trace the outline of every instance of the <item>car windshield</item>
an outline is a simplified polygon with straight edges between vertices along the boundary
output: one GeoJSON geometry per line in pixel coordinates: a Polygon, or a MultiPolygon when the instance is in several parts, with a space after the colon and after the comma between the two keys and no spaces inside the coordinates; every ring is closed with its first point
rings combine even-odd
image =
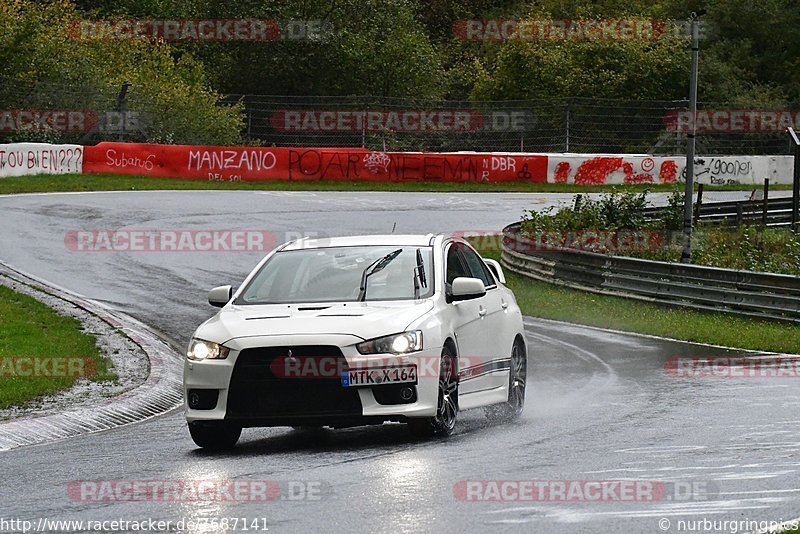
{"type": "Polygon", "coordinates": [[[401,246],[389,246],[336,247],[293,250],[277,252],[262,267],[236,300],[237,304],[305,303],[392,300],[404,300],[429,297],[433,294],[431,247],[401,246]]]}

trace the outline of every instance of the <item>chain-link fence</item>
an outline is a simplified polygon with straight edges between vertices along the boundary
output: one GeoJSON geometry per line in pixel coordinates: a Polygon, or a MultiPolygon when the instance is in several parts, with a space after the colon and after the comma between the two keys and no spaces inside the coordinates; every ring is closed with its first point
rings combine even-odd
{"type": "MultiPolygon", "coordinates": [[[[359,146],[375,149],[404,150],[473,150],[477,151],[678,154],[685,152],[687,101],[634,101],[585,98],[561,98],[494,102],[422,101],[418,100],[360,97],[284,97],[245,95],[232,95],[229,101],[243,101],[246,112],[246,136],[269,145],[326,146],[359,146]]],[[[702,154],[787,154],[789,150],[784,128],[779,125],[765,131],[757,124],[725,128],[735,111],[732,106],[721,103],[702,103],[699,107],[711,116],[699,112],[698,125],[702,130],[704,118],[713,122],[697,136],[697,153],[702,154]]]]}
{"type": "MultiPolygon", "coordinates": [[[[269,146],[343,146],[396,151],[479,151],[678,154],[685,152],[688,101],[634,101],[585,98],[559,98],[518,101],[477,102],[473,101],[439,101],[399,98],[321,96],[307,97],[228,95],[218,105],[242,105],[243,120],[241,136],[244,142],[269,146]]],[[[104,140],[198,143],[213,144],[214,139],[193,137],[190,121],[179,134],[165,117],[164,105],[138,86],[96,87],[30,82],[0,77],[0,142],[23,141],[71,142],[89,145],[104,140]]],[[[784,127],[793,125],[798,112],[773,110],[738,110],[726,103],[700,103],[698,115],[697,154],[713,155],[786,154],[790,151],[784,127]]]]}
{"type": "Polygon", "coordinates": [[[146,140],[151,135],[145,128],[154,106],[150,100],[127,84],[115,87],[79,85],[14,79],[0,76],[0,142],[18,142],[22,141],[91,144],[103,140],[146,140]]]}

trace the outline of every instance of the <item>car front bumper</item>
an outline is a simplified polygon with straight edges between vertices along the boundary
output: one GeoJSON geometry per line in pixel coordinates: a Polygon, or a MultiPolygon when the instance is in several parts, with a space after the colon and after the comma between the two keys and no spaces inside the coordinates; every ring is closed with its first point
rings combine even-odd
{"type": "Polygon", "coordinates": [[[184,361],[184,401],[185,415],[188,422],[228,420],[242,426],[293,426],[302,425],[351,426],[434,416],[438,402],[438,374],[442,347],[427,347],[422,351],[404,355],[361,355],[354,346],[363,339],[350,335],[336,334],[316,335],[273,335],[238,338],[224,344],[232,350],[225,360],[184,361]],[[338,347],[347,367],[354,369],[370,369],[411,364],[417,366],[416,398],[411,402],[399,404],[386,404],[378,389],[397,387],[384,384],[354,388],[342,386],[340,377],[335,366],[319,366],[325,373],[325,382],[315,381],[316,376],[277,377],[242,357],[239,369],[235,371],[241,355],[271,349],[279,352],[288,347],[338,347]],[[339,399],[338,395],[348,396],[347,409],[325,413],[325,406],[315,406],[303,396],[309,392],[313,395],[323,389],[333,403],[339,399]],[[190,408],[188,400],[191,391],[209,392],[216,400],[200,409],[190,408]],[[263,401],[270,394],[269,387],[279,396],[277,408],[264,410],[263,405],[277,400],[263,401]],[[250,399],[241,395],[251,395],[253,399],[253,410],[241,409],[250,399]],[[241,384],[246,384],[251,391],[241,391],[241,384]],[[265,380],[260,382],[257,376],[264,376],[265,380]],[[256,410],[255,403],[263,406],[256,410]]]}

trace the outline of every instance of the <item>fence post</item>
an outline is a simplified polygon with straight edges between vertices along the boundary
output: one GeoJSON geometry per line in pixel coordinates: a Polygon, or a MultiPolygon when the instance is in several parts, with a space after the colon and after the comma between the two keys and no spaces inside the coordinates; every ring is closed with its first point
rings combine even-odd
{"type": "Polygon", "coordinates": [[[565,127],[566,125],[565,132],[565,152],[569,152],[570,131],[571,109],[571,98],[568,98],[566,102],[566,122],[565,127]]]}
{"type": "Polygon", "coordinates": [[[122,127],[118,137],[118,142],[123,142],[126,131],[127,113],[127,97],[128,89],[132,84],[126,81],[122,84],[117,101],[117,111],[120,115],[122,127]]]}
{"type": "Polygon", "coordinates": [[[247,138],[248,140],[252,139],[252,130],[251,132],[252,124],[252,107],[248,106],[244,109],[246,109],[247,119],[247,138]]]}
{"type": "Polygon", "coordinates": [[[365,148],[366,146],[366,130],[367,114],[366,105],[364,105],[364,119],[362,120],[361,137],[361,148],[365,148]]]}
{"type": "Polygon", "coordinates": [[[764,182],[763,196],[762,209],[762,223],[764,227],[766,227],[768,218],[769,186],[769,179],[765,179],[764,182]]]}

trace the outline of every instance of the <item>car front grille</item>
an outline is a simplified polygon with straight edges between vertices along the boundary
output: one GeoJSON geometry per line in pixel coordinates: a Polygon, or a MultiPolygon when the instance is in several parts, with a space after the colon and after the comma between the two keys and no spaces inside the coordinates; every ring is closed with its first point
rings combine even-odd
{"type": "Polygon", "coordinates": [[[232,374],[227,405],[227,418],[274,418],[348,416],[361,416],[362,406],[357,389],[343,387],[337,370],[347,370],[346,360],[337,346],[311,346],[286,346],[245,349],[239,354],[232,374]],[[304,363],[303,369],[324,369],[325,373],[288,377],[281,371],[284,360],[290,352],[293,357],[304,363]]]}

